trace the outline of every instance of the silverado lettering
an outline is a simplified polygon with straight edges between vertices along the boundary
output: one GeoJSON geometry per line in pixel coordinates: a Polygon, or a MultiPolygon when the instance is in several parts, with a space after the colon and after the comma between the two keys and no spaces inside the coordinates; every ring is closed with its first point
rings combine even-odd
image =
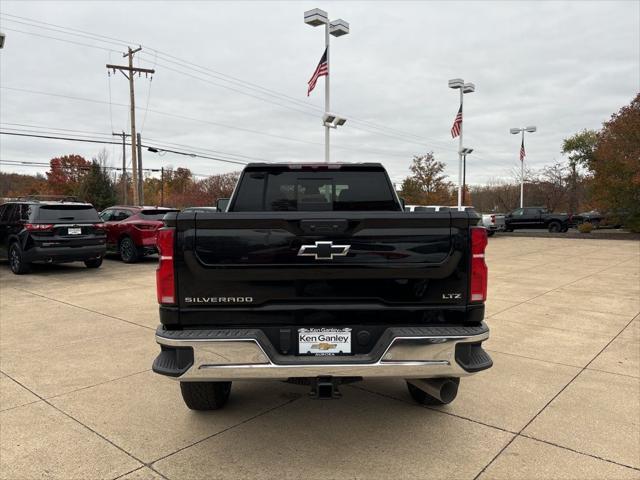
{"type": "Polygon", "coordinates": [[[488,270],[483,257],[488,235],[479,215],[470,208],[428,207],[415,212],[405,211],[384,168],[379,164],[271,164],[246,165],[226,208],[215,211],[187,211],[167,214],[157,236],[161,256],[157,272],[157,290],[161,323],[155,334],[161,350],[152,367],[155,372],[178,380],[186,406],[200,411],[224,407],[234,380],[283,380],[310,385],[312,397],[337,399],[339,384],[369,377],[405,379],[411,396],[421,404],[447,404],[455,398],[461,378],[491,367],[492,361],[481,345],[490,336],[484,318],[488,270]]]}
{"type": "Polygon", "coordinates": [[[185,303],[245,303],[249,303],[253,302],[253,297],[185,297],[184,299],[185,303]]]}

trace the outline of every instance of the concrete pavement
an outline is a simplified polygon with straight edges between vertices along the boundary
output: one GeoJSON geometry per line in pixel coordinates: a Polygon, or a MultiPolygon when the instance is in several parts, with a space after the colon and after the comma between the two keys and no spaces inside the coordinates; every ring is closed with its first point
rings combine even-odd
{"type": "Polygon", "coordinates": [[[487,321],[493,333],[486,345],[496,363],[492,369],[462,381],[459,396],[450,406],[431,408],[414,405],[402,380],[368,380],[342,388],[342,401],[315,401],[307,399],[307,388],[283,383],[234,383],[228,407],[220,412],[196,413],[183,406],[178,384],[149,371],[158,349],[152,334],[158,322],[155,298],[154,258],[131,266],[110,259],[97,271],[74,265],[38,267],[32,275],[16,277],[0,264],[0,478],[13,480],[40,478],[81,479],[320,478],[460,478],[464,479],[565,478],[640,479],[640,242],[634,241],[491,237],[488,249],[490,280],[487,321]]]}

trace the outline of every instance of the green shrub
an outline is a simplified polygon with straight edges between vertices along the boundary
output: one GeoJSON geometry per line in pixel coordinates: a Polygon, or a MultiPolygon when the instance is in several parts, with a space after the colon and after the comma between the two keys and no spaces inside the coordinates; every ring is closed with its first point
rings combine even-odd
{"type": "Polygon", "coordinates": [[[578,229],[580,233],[591,233],[591,232],[594,228],[592,223],[588,222],[584,222],[578,226],[578,229]]]}

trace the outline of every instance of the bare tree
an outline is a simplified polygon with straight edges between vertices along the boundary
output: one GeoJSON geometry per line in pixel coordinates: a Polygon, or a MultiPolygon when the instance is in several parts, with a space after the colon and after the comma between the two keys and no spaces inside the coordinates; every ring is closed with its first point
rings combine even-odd
{"type": "Polygon", "coordinates": [[[544,203],[549,211],[553,211],[557,210],[567,197],[567,190],[569,185],[570,173],[569,168],[565,165],[557,162],[552,165],[544,167],[540,172],[538,176],[537,186],[540,196],[544,199],[544,203]]]}

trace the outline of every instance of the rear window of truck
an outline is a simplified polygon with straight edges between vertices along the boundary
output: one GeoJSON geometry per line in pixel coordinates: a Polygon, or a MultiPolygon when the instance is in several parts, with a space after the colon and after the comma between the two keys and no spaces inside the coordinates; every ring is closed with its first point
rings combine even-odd
{"type": "Polygon", "coordinates": [[[281,171],[247,171],[242,176],[234,203],[231,210],[236,212],[259,211],[399,211],[400,207],[385,172],[381,170],[325,171],[310,172],[285,170],[281,171]]]}
{"type": "Polygon", "coordinates": [[[40,205],[37,209],[36,218],[35,220],[46,222],[88,221],[91,222],[99,222],[100,219],[94,207],[90,205],[40,205]]]}

